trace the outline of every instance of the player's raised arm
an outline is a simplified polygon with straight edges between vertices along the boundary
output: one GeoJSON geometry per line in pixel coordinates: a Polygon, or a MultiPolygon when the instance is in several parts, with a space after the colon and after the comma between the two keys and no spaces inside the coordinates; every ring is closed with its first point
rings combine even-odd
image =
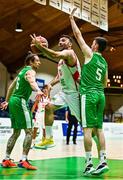
{"type": "Polygon", "coordinates": [[[92,56],[92,50],[91,49],[86,43],[78,27],[76,24],[73,16],[76,10],[76,8],[74,8],[71,13],[69,17],[70,19],[71,24],[73,32],[74,35],[83,53],[86,59],[87,56],[87,58],[91,58],[92,56]]]}
{"type": "MultiPolygon", "coordinates": [[[[38,37],[35,36],[35,33],[34,35],[30,35],[30,36],[32,39],[33,44],[31,45],[34,46],[34,44],[36,48],[41,51],[41,54],[42,52],[45,56],[57,59],[63,59],[67,61],[71,61],[71,59],[76,59],[75,56],[75,52],[74,54],[73,50],[69,49],[71,50],[66,49],[68,50],[65,49],[61,51],[55,51],[51,49],[50,49],[42,43],[41,38],[40,40],[36,38],[38,37]]],[[[76,62],[72,62],[74,63],[70,65],[72,65],[76,62]]]]}

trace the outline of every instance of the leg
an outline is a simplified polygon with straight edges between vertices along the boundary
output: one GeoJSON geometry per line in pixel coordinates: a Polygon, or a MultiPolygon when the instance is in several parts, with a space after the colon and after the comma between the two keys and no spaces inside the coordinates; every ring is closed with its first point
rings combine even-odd
{"type": "Polygon", "coordinates": [[[29,129],[25,129],[25,138],[23,144],[23,156],[25,157],[22,157],[22,160],[26,160],[27,158],[27,156],[29,152],[31,146],[32,140],[32,129],[31,128],[29,129]]]}
{"type": "Polygon", "coordinates": [[[56,94],[49,104],[46,105],[45,110],[45,122],[46,128],[45,126],[46,132],[46,140],[44,142],[40,142],[40,143],[36,145],[36,148],[45,148],[54,146],[53,136],[52,127],[54,120],[54,111],[60,108],[61,106],[62,108],[65,104],[64,100],[63,99],[65,98],[62,98],[63,94],[64,93],[58,93],[60,94],[56,94]]]}
{"type": "Polygon", "coordinates": [[[93,173],[95,175],[99,175],[108,171],[109,169],[109,168],[106,161],[105,145],[105,139],[104,134],[102,129],[97,129],[97,134],[100,146],[100,154],[99,152],[100,158],[100,162],[96,169],[93,173]]]}
{"type": "Polygon", "coordinates": [[[35,141],[37,134],[38,128],[36,127],[33,128],[32,139],[32,143],[31,147],[32,149],[35,145],[35,141]]]}
{"type": "Polygon", "coordinates": [[[37,135],[38,128],[34,127],[32,137],[32,139],[35,139],[37,135]]]}
{"type": "MultiPolygon", "coordinates": [[[[20,134],[21,130],[14,129],[13,132],[12,136],[9,138],[7,145],[6,154],[6,159],[8,155],[9,156],[10,156],[10,155],[13,149],[18,138],[20,134]]],[[[8,157],[8,158],[9,158],[9,157],[8,157]]]]}
{"type": "Polygon", "coordinates": [[[94,129],[90,127],[95,127],[96,123],[96,117],[95,119],[97,111],[96,108],[98,107],[96,106],[97,98],[98,96],[94,93],[89,93],[87,94],[82,95],[81,100],[82,107],[81,111],[82,115],[82,122],[83,120],[82,124],[84,128],[83,127],[84,135],[84,144],[86,156],[86,167],[84,173],[84,175],[88,175],[92,173],[95,169],[93,168],[92,157],[92,151],[91,153],[92,147],[92,130],[94,129]]]}
{"type": "Polygon", "coordinates": [[[92,148],[92,135],[91,137],[92,132],[92,128],[83,128],[84,134],[84,142],[85,152],[90,152],[92,148]]]}
{"type": "Polygon", "coordinates": [[[14,129],[13,132],[12,136],[10,137],[7,144],[6,155],[5,159],[2,161],[2,166],[4,167],[8,167],[6,168],[11,167],[14,168],[12,167],[17,167],[17,165],[13,162],[11,161],[10,156],[11,153],[15,145],[16,141],[18,138],[20,134],[21,130],[14,129]]]}
{"type": "Polygon", "coordinates": [[[37,143],[35,147],[41,149],[45,149],[49,147],[53,147],[54,146],[53,135],[52,127],[54,120],[54,111],[56,108],[54,105],[50,104],[48,104],[45,109],[45,139],[38,144],[37,143]]]}
{"type": "Polygon", "coordinates": [[[105,144],[105,139],[104,134],[102,129],[97,129],[97,135],[99,140],[100,148],[100,162],[106,162],[106,156],[105,149],[106,151],[105,144]]]}
{"type": "Polygon", "coordinates": [[[25,129],[25,138],[23,144],[23,151],[22,158],[19,163],[18,165],[19,167],[28,169],[33,170],[34,170],[38,169],[34,166],[33,166],[28,162],[27,157],[31,146],[32,140],[32,130],[30,127],[29,129],[25,129]]]}
{"type": "Polygon", "coordinates": [[[74,127],[73,138],[73,144],[76,144],[77,132],[78,123],[77,119],[74,119],[73,123],[74,127]]]}
{"type": "Polygon", "coordinates": [[[42,133],[44,140],[46,137],[46,132],[45,128],[42,129],[43,133],[42,133]]]}
{"type": "Polygon", "coordinates": [[[67,131],[66,144],[69,144],[69,141],[71,133],[72,126],[72,122],[73,121],[69,120],[67,131]]]}
{"type": "Polygon", "coordinates": [[[99,140],[97,136],[97,132],[95,128],[93,128],[92,135],[92,137],[96,144],[98,153],[98,159],[100,156],[100,145],[99,140]]]}
{"type": "Polygon", "coordinates": [[[109,169],[109,168],[106,161],[105,143],[105,139],[104,134],[102,129],[103,119],[103,114],[105,103],[105,97],[103,93],[98,97],[100,97],[98,105],[97,115],[98,119],[98,125],[96,129],[98,140],[99,140],[100,150],[99,157],[100,155],[100,162],[95,171],[94,174],[97,175],[107,172],[109,169]]]}
{"type": "Polygon", "coordinates": [[[92,152],[91,154],[92,146],[92,128],[83,128],[84,134],[84,145],[86,156],[86,167],[83,173],[85,174],[83,175],[88,175],[92,173],[95,169],[93,168],[92,159],[92,152]]]}

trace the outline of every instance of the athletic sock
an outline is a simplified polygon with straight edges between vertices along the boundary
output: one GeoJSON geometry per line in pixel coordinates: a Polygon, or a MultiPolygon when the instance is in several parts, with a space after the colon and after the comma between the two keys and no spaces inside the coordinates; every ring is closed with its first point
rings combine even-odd
{"type": "Polygon", "coordinates": [[[100,153],[100,163],[106,162],[106,154],[105,150],[101,150],[100,153]]]}
{"type": "Polygon", "coordinates": [[[53,137],[53,133],[52,126],[47,126],[45,127],[46,131],[46,138],[48,138],[53,137]]]}
{"type": "Polygon", "coordinates": [[[6,155],[5,159],[8,160],[6,159],[10,159],[10,154],[6,154],[6,155]]]}
{"type": "Polygon", "coordinates": [[[22,155],[22,159],[20,160],[25,161],[27,159],[27,155],[22,155]]]}
{"type": "Polygon", "coordinates": [[[87,166],[90,164],[92,164],[92,155],[91,151],[87,152],[86,153],[86,162],[87,166]]]}

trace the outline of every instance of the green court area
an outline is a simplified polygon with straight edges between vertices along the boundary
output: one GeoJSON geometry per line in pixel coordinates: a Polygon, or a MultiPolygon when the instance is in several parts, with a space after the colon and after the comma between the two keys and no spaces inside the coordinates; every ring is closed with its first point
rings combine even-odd
{"type": "MultiPolygon", "coordinates": [[[[24,168],[4,168],[0,167],[0,179],[22,179],[20,180],[28,179],[32,179],[37,180],[35,179],[48,180],[65,180],[63,179],[70,180],[95,180],[99,179],[112,180],[118,180],[123,179],[123,160],[108,160],[108,164],[110,169],[107,173],[103,175],[97,176],[84,177],[82,172],[84,169],[84,158],[78,157],[69,157],[65,158],[59,158],[44,160],[40,160],[32,161],[31,163],[39,168],[35,171],[23,169],[24,168]]],[[[93,159],[93,160],[95,167],[98,163],[98,161],[97,159],[93,159]]]]}

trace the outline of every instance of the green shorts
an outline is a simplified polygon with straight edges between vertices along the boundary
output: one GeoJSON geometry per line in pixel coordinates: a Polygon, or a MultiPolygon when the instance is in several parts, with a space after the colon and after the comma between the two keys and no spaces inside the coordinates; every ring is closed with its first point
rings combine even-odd
{"type": "Polygon", "coordinates": [[[93,91],[95,92],[91,92],[86,94],[81,95],[81,109],[82,121],[82,125],[84,129],[84,127],[93,128],[102,128],[103,120],[103,115],[105,104],[105,96],[103,92],[99,92],[93,91]]]}
{"type": "Polygon", "coordinates": [[[12,128],[17,129],[23,129],[32,128],[32,118],[31,113],[29,109],[28,105],[25,99],[13,96],[12,95],[9,101],[9,111],[11,120],[11,124],[12,128]]]}

